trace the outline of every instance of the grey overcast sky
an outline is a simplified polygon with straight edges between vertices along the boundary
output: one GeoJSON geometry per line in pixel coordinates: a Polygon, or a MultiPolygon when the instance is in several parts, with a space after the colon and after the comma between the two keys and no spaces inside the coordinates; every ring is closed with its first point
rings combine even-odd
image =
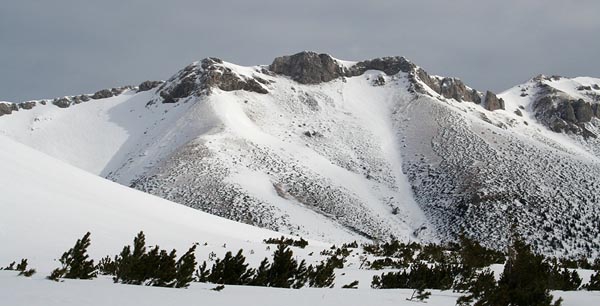
{"type": "Polygon", "coordinates": [[[572,76],[600,76],[600,0],[506,0],[502,1],[460,0],[355,1],[271,0],[212,1],[90,0],[1,0],[0,5],[0,100],[17,101],[93,92],[103,88],[129,84],[135,85],[147,79],[165,79],[190,62],[212,56],[243,65],[269,64],[274,57],[306,50],[328,53],[340,59],[358,60],[391,55],[404,55],[433,74],[459,77],[475,89],[500,91],[527,80],[538,73],[572,76]]]}

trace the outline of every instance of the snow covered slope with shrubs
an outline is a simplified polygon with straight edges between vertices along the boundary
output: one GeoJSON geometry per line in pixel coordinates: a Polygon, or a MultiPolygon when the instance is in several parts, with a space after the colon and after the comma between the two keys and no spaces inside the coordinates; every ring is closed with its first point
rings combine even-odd
{"type": "Polygon", "coordinates": [[[164,248],[175,248],[182,253],[194,243],[208,243],[199,254],[208,255],[208,249],[223,249],[222,245],[226,243],[239,248],[250,249],[261,244],[263,239],[281,236],[277,233],[224,219],[111,182],[45,155],[0,135],[0,159],[3,165],[0,180],[2,191],[0,222],[0,240],[2,247],[0,254],[0,266],[4,267],[13,261],[27,258],[30,265],[42,274],[47,273],[58,266],[56,259],[88,231],[92,233],[92,245],[89,251],[92,257],[97,260],[108,254],[117,254],[140,231],[145,231],[150,245],[157,244],[164,248]]]}
{"type": "Polygon", "coordinates": [[[198,209],[238,221],[280,231],[332,241],[395,236],[403,240],[451,240],[463,230],[491,247],[504,248],[512,223],[536,249],[547,254],[597,257],[600,213],[600,145],[598,139],[600,79],[539,77],[499,95],[472,89],[457,79],[430,75],[403,57],[390,57],[357,62],[340,61],[328,55],[304,52],[275,59],[270,66],[242,67],[211,57],[186,67],[164,82],[145,82],[139,86],[102,91],[94,94],[23,103],[0,103],[0,133],[78,167],[120,183],[198,209]]]}

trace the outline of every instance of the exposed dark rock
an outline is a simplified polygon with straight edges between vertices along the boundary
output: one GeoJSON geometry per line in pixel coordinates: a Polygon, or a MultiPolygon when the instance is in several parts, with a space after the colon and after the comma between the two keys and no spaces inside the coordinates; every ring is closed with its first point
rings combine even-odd
{"type": "MultiPolygon", "coordinates": [[[[443,78],[431,77],[427,72],[420,68],[416,68],[415,73],[416,77],[422,82],[426,84],[432,90],[446,98],[455,99],[458,101],[472,102],[477,104],[481,104],[481,94],[476,90],[467,88],[465,84],[460,79],[454,78],[443,78]]],[[[426,93],[422,88],[419,92],[426,93]]]]}
{"type": "Polygon", "coordinates": [[[342,76],[344,76],[344,69],[337,61],[327,54],[318,54],[314,52],[305,51],[289,56],[276,57],[268,69],[275,73],[285,75],[302,84],[317,84],[323,82],[327,82],[342,76]]]}
{"type": "Polygon", "coordinates": [[[71,100],[71,99],[67,97],[63,97],[61,98],[57,98],[52,101],[53,104],[60,108],[66,108],[70,106],[72,101],[71,100]]]}
{"type": "Polygon", "coordinates": [[[593,84],[592,88],[595,90],[600,90],[600,85],[597,84],[593,84]]]}
{"type": "Polygon", "coordinates": [[[600,118],[600,104],[593,104],[592,106],[593,112],[596,117],[600,118]]]}
{"type": "Polygon", "coordinates": [[[516,109],[514,112],[515,114],[522,117],[523,115],[520,109],[516,109]]]}
{"type": "Polygon", "coordinates": [[[163,97],[165,103],[175,103],[178,99],[190,96],[197,88],[196,80],[196,76],[195,74],[189,75],[183,78],[169,90],[159,92],[162,98],[163,97]]]}
{"type": "Polygon", "coordinates": [[[194,95],[199,95],[203,93],[209,93],[213,87],[226,91],[243,90],[265,94],[269,91],[261,84],[267,84],[270,82],[257,76],[249,77],[239,75],[226,66],[222,65],[222,60],[215,58],[205,58],[199,65],[195,63],[186,67],[161,87],[159,92],[165,103],[171,103],[176,102],[180,99],[194,95]]]}
{"type": "Polygon", "coordinates": [[[155,88],[159,86],[164,82],[160,81],[152,81],[148,80],[143,82],[138,86],[138,88],[137,92],[141,92],[148,91],[155,88]]]}
{"type": "Polygon", "coordinates": [[[384,77],[382,75],[378,75],[373,81],[373,86],[381,86],[385,85],[386,82],[384,77]]]}
{"type": "Polygon", "coordinates": [[[464,101],[473,102],[477,104],[481,103],[481,98],[478,92],[472,89],[468,89],[461,80],[454,78],[442,78],[440,86],[440,94],[446,98],[450,98],[454,99],[458,101],[464,101]]]}
{"type": "Polygon", "coordinates": [[[15,104],[11,103],[0,103],[0,116],[5,115],[11,114],[13,111],[17,111],[18,109],[15,104]]]}
{"type": "Polygon", "coordinates": [[[305,131],[303,134],[308,137],[323,137],[323,136],[320,132],[316,131],[305,131]]]}
{"type": "Polygon", "coordinates": [[[580,91],[586,90],[590,90],[592,89],[591,86],[586,86],[580,85],[582,86],[577,87],[577,90],[580,91]]]}
{"type": "Polygon", "coordinates": [[[133,87],[129,86],[124,86],[122,87],[112,88],[111,91],[113,95],[113,96],[117,96],[121,94],[127,90],[131,89],[133,87]]]}
{"type": "Polygon", "coordinates": [[[400,72],[404,72],[407,73],[412,71],[417,67],[411,62],[403,57],[395,56],[397,57],[386,57],[369,60],[362,61],[357,63],[345,71],[344,76],[348,77],[362,75],[368,70],[377,70],[382,71],[388,75],[394,75],[400,72]]]}
{"type": "Polygon", "coordinates": [[[567,101],[560,103],[557,108],[557,110],[560,116],[560,118],[570,123],[575,123],[578,121],[577,120],[574,109],[571,102],[567,101]]]}
{"type": "MultiPolygon", "coordinates": [[[[403,57],[386,57],[358,62],[350,67],[346,67],[327,54],[318,54],[314,52],[305,51],[294,55],[277,57],[269,67],[269,70],[277,74],[285,75],[302,84],[316,84],[333,80],[342,77],[352,77],[361,75],[370,70],[378,70],[390,75],[394,75],[400,72],[408,73],[412,84],[411,90],[426,94],[427,92],[417,80],[421,81],[433,90],[444,97],[468,102],[481,103],[481,95],[478,91],[468,88],[461,80],[454,78],[438,78],[429,76],[425,71],[403,57]]],[[[382,84],[377,79],[374,85],[382,84]]]]}
{"type": "Polygon", "coordinates": [[[597,136],[586,128],[585,124],[591,121],[594,116],[598,116],[599,108],[598,104],[591,104],[582,99],[576,100],[571,99],[568,95],[555,89],[549,90],[545,84],[538,84],[540,90],[538,94],[539,98],[534,102],[533,107],[537,119],[553,131],[558,132],[567,132],[581,135],[587,138],[591,137],[596,138],[597,136]]]}
{"type": "Polygon", "coordinates": [[[500,109],[505,109],[504,100],[500,98],[497,97],[493,92],[489,91],[487,91],[485,95],[485,99],[483,105],[485,109],[492,111],[500,109]]]}
{"type": "Polygon", "coordinates": [[[229,68],[218,64],[222,64],[222,60],[215,58],[209,58],[202,61],[202,67],[204,72],[201,76],[201,82],[203,86],[210,88],[218,87],[219,89],[227,91],[242,90],[265,94],[269,92],[261,85],[269,82],[259,77],[260,83],[256,77],[248,78],[247,77],[238,75],[229,68]]]}
{"type": "Polygon", "coordinates": [[[362,61],[357,63],[349,68],[342,65],[328,54],[318,54],[314,52],[305,51],[293,55],[278,57],[274,59],[273,63],[269,66],[269,70],[277,74],[285,75],[302,84],[316,84],[324,82],[328,82],[337,78],[358,76],[363,74],[369,70],[377,70],[382,71],[388,75],[394,75],[400,72],[409,72],[415,69],[415,65],[403,57],[386,57],[362,61]]]}
{"type": "Polygon", "coordinates": [[[79,104],[83,102],[80,97],[81,96],[74,96],[70,99],[72,99],[73,104],[79,104]]]}
{"type": "Polygon", "coordinates": [[[428,73],[424,70],[420,68],[419,68],[417,69],[416,70],[416,76],[424,83],[430,88],[434,91],[439,94],[441,94],[440,81],[436,78],[434,78],[430,77],[428,73]]]}
{"type": "Polygon", "coordinates": [[[93,99],[101,99],[108,98],[114,96],[114,95],[111,90],[107,89],[103,89],[95,93],[90,97],[93,99]]]}
{"type": "Polygon", "coordinates": [[[37,102],[35,101],[26,101],[28,102],[24,102],[18,103],[18,107],[21,109],[29,110],[36,106],[37,102]]]}
{"type": "Polygon", "coordinates": [[[73,97],[73,98],[76,104],[77,103],[87,102],[91,100],[90,96],[86,95],[81,95],[73,97]]]}
{"type": "Polygon", "coordinates": [[[594,113],[590,104],[590,103],[586,102],[581,99],[578,100],[572,103],[572,104],[576,119],[578,123],[583,123],[591,121],[591,120],[594,115],[594,113]]]}

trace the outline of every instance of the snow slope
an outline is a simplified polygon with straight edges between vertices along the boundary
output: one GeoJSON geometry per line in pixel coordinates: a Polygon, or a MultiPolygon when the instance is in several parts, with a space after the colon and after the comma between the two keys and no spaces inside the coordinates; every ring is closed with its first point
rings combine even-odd
{"type": "Polygon", "coordinates": [[[92,258],[99,259],[105,255],[118,253],[123,246],[130,243],[134,236],[142,229],[145,233],[149,244],[158,244],[164,248],[175,248],[183,252],[195,242],[208,242],[208,246],[200,247],[207,255],[210,248],[221,248],[224,243],[247,249],[260,245],[265,238],[280,237],[277,233],[224,219],[111,182],[52,158],[0,135],[0,159],[3,165],[0,180],[2,195],[0,206],[0,243],[2,247],[0,254],[0,265],[4,266],[13,261],[28,257],[31,266],[45,274],[57,266],[56,259],[87,231],[92,232],[92,245],[90,251],[92,258]]]}
{"type": "MultiPolygon", "coordinates": [[[[369,305],[416,305],[421,304],[414,301],[408,301],[413,291],[408,289],[324,289],[307,288],[303,289],[288,289],[242,286],[228,286],[220,292],[209,290],[215,285],[194,283],[187,289],[179,289],[113,284],[109,279],[99,279],[91,281],[69,280],[59,283],[41,279],[17,277],[15,272],[7,271],[0,271],[0,301],[11,306],[39,306],[112,305],[185,305],[199,303],[210,305],[238,305],[242,304],[259,305],[338,305],[356,306],[369,305]]],[[[600,304],[600,293],[584,291],[552,292],[555,298],[562,297],[564,306],[590,306],[600,304]]],[[[439,306],[448,306],[455,305],[459,294],[449,291],[431,290],[432,296],[426,301],[426,305],[439,306]]]]}
{"type": "Polygon", "coordinates": [[[180,99],[177,103],[162,103],[161,92],[180,83],[189,71],[200,68],[197,62],[185,68],[159,88],[138,94],[132,89],[117,96],[78,104],[63,109],[49,103],[3,117],[0,121],[0,133],[90,172],[182,204],[238,221],[327,241],[347,241],[370,238],[387,238],[391,234],[405,240],[434,238],[431,228],[417,203],[413,199],[410,185],[402,170],[402,163],[390,114],[395,88],[404,91],[406,77],[398,75],[395,86],[387,88],[373,88],[371,79],[382,73],[376,71],[344,82],[336,81],[316,88],[297,84],[292,81],[258,72],[259,67],[243,67],[223,62],[218,67],[229,69],[237,76],[248,78],[258,75],[271,82],[268,86],[273,94],[263,95],[255,92],[214,90],[211,95],[191,96],[180,99]],[[367,107],[364,102],[372,99],[376,102],[367,107]]]}

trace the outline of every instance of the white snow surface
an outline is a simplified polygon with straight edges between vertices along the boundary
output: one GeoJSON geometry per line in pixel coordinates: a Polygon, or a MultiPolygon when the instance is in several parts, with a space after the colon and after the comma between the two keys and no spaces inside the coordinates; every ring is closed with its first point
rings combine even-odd
{"type": "MultiPolygon", "coordinates": [[[[281,305],[300,306],[308,305],[315,306],[345,305],[349,306],[378,305],[404,305],[408,306],[423,304],[408,299],[414,291],[409,289],[324,289],[288,289],[242,286],[228,286],[220,292],[210,290],[215,285],[194,283],[187,289],[176,289],[115,284],[108,279],[99,279],[90,281],[68,280],[59,283],[42,279],[18,277],[14,271],[0,271],[0,299],[5,305],[18,306],[43,306],[116,305],[186,305],[200,303],[207,305],[252,305],[277,306],[281,305]]],[[[562,297],[564,306],[593,306],[600,303],[600,293],[584,291],[552,292],[555,298],[562,297]]],[[[430,290],[431,296],[424,305],[441,306],[455,305],[459,294],[449,291],[430,290]]]]}
{"type": "Polygon", "coordinates": [[[203,243],[208,242],[210,247],[218,247],[226,243],[245,248],[259,244],[266,238],[282,236],[277,233],[215,216],[126,187],[91,174],[45,155],[0,135],[0,158],[3,164],[0,182],[2,192],[0,222],[1,266],[22,258],[28,258],[31,266],[45,273],[56,267],[55,260],[79,238],[89,230],[92,234],[92,246],[90,250],[92,257],[97,259],[110,253],[115,255],[124,245],[128,244],[139,231],[143,230],[150,244],[158,244],[165,248],[175,248],[183,252],[195,242],[203,243]]]}

